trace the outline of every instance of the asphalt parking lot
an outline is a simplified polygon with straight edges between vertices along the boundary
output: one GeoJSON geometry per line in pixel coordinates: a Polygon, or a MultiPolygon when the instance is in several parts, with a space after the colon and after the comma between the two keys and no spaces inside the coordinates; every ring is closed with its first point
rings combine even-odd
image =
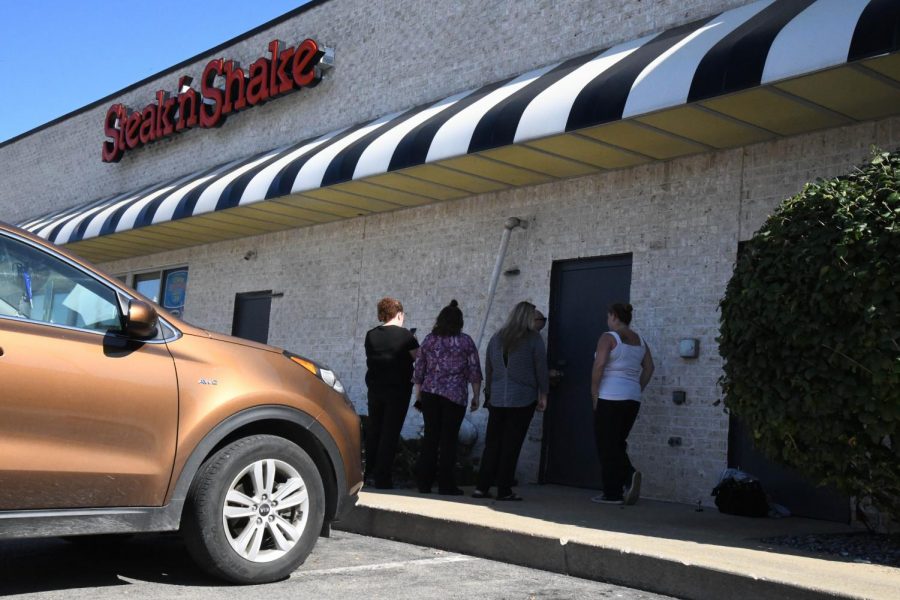
{"type": "Polygon", "coordinates": [[[470,598],[487,599],[516,598],[536,599],[579,598],[663,599],[667,597],[640,591],[413,545],[336,531],[330,539],[321,538],[310,558],[288,580],[264,586],[237,587],[225,585],[198,572],[178,538],[171,535],[151,535],[108,543],[70,542],[60,539],[0,540],[0,595],[31,599],[180,598],[198,599],[242,595],[247,598],[264,597],[271,600],[304,597],[321,599],[374,598],[407,599],[470,598]]]}

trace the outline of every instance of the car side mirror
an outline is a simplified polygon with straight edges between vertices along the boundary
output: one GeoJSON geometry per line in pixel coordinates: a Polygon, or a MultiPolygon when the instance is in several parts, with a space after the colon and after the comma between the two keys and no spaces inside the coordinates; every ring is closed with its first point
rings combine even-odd
{"type": "Polygon", "coordinates": [[[126,334],[139,338],[144,339],[152,337],[157,333],[158,313],[149,303],[133,299],[129,301],[127,314],[125,318],[125,324],[124,329],[126,334]]]}

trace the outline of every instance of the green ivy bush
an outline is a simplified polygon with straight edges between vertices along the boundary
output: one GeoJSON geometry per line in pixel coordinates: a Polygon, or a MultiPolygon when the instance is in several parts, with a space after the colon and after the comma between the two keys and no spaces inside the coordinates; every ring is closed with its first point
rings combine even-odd
{"type": "Polygon", "coordinates": [[[720,353],[725,362],[722,382],[726,406],[748,425],[756,445],[771,458],[797,469],[820,484],[830,484],[900,521],[900,152],[876,154],[870,163],[843,177],[807,184],[801,193],[785,201],[741,251],[721,305],[720,353]]]}

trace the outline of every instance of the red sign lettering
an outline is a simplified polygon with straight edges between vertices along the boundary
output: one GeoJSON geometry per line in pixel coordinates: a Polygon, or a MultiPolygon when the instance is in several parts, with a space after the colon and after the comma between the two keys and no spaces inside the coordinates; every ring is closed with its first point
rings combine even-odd
{"type": "Polygon", "coordinates": [[[268,56],[261,57],[252,63],[246,71],[233,60],[214,59],[207,64],[201,77],[199,92],[191,86],[193,79],[187,76],[179,78],[178,89],[174,97],[161,90],[157,92],[155,100],[140,110],[130,110],[121,104],[114,104],[108,109],[103,123],[106,139],[102,145],[102,162],[118,162],[127,151],[166,138],[194,127],[209,128],[222,126],[229,114],[264,103],[270,99],[306,87],[313,87],[321,81],[323,65],[319,64],[325,53],[313,39],[306,39],[295,48],[285,46],[279,39],[268,43],[268,56]]]}

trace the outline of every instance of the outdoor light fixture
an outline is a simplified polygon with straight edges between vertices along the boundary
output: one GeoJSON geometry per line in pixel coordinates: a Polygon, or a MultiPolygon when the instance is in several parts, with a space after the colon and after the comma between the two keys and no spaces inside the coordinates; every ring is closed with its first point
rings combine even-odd
{"type": "Polygon", "coordinates": [[[683,358],[697,358],[699,354],[699,340],[695,338],[686,338],[679,340],[679,356],[683,358]]]}

